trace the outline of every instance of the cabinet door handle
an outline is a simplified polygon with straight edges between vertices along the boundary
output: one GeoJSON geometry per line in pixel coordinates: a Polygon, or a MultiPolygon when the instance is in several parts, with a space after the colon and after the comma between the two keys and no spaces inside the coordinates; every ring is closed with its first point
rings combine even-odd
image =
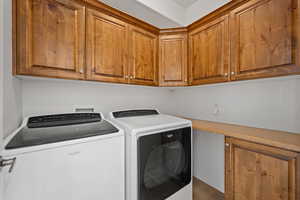
{"type": "Polygon", "coordinates": [[[227,77],[228,75],[228,73],[225,73],[224,76],[227,77]]]}
{"type": "Polygon", "coordinates": [[[231,72],[231,75],[235,75],[235,72],[231,72]]]}
{"type": "Polygon", "coordinates": [[[229,143],[225,143],[225,147],[230,147],[230,144],[229,143]]]}
{"type": "Polygon", "coordinates": [[[85,70],[81,69],[78,71],[82,74],[85,72],[83,71],[85,70]]]}

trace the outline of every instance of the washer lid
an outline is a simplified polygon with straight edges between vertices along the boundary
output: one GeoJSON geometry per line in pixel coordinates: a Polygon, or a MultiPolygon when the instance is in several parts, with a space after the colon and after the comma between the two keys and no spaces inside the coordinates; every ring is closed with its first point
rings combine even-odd
{"type": "Polygon", "coordinates": [[[26,126],[23,127],[8,143],[5,147],[5,149],[13,149],[33,146],[46,144],[59,142],[76,139],[84,138],[109,134],[115,133],[119,131],[117,128],[110,123],[106,121],[101,119],[101,115],[95,113],[91,114],[91,113],[84,114],[79,114],[51,115],[29,118],[26,126]]]}

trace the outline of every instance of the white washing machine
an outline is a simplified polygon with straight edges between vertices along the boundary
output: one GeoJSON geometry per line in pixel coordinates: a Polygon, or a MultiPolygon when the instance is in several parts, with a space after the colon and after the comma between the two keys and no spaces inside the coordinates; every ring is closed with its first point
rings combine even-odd
{"type": "Polygon", "coordinates": [[[116,127],[111,123],[103,119],[102,115],[98,113],[75,113],[73,114],[66,114],[41,116],[26,118],[21,127],[12,134],[4,143],[4,149],[1,153],[0,171],[4,176],[4,192],[0,198],[2,200],[93,200],[125,200],[124,132],[116,127]]]}
{"type": "Polygon", "coordinates": [[[192,129],[192,125],[190,121],[172,116],[161,114],[156,110],[129,110],[110,113],[110,117],[113,122],[125,130],[126,161],[126,200],[192,200],[192,129]]]}

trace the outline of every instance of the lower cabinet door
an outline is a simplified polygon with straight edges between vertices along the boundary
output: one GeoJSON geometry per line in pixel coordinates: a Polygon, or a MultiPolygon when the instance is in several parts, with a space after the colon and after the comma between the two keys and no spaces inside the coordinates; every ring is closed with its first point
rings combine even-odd
{"type": "Polygon", "coordinates": [[[226,185],[225,200],[255,200],[259,199],[272,200],[299,200],[299,190],[300,170],[300,154],[298,153],[275,148],[231,138],[226,138],[226,154],[226,185]]]}

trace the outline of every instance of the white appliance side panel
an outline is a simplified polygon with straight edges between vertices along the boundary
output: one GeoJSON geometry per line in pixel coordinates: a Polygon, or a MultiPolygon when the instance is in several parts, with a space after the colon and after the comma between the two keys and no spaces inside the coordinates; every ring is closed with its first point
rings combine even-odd
{"type": "Polygon", "coordinates": [[[30,153],[18,156],[12,173],[8,173],[8,169],[5,168],[4,189],[5,200],[66,200],[81,200],[86,199],[90,200],[109,199],[113,199],[124,200],[124,137],[115,137],[110,139],[97,141],[42,151],[30,153]]]}
{"type": "Polygon", "coordinates": [[[194,162],[194,176],[199,179],[223,193],[225,188],[224,181],[225,173],[224,169],[225,161],[224,141],[225,139],[223,135],[216,134],[200,131],[194,130],[194,135],[193,133],[194,139],[193,143],[194,154],[193,158],[194,162]]]}

